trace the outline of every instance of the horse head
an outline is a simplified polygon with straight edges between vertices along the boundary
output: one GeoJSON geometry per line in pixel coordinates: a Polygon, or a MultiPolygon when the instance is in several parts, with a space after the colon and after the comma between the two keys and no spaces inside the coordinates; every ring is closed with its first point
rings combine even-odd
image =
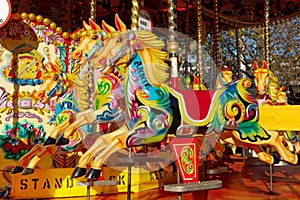
{"type": "Polygon", "coordinates": [[[170,76],[166,71],[166,65],[164,62],[167,56],[167,53],[161,50],[165,45],[163,41],[158,39],[156,35],[148,31],[141,30],[135,31],[131,30],[127,30],[125,25],[116,14],[115,17],[115,22],[117,30],[107,24],[103,21],[102,24],[102,28],[105,32],[102,49],[96,53],[95,58],[91,63],[94,68],[99,69],[102,74],[118,74],[118,76],[124,76],[127,70],[128,64],[134,58],[139,54],[144,63],[147,63],[146,69],[147,79],[153,84],[157,86],[165,81],[170,76]]]}
{"type": "Polygon", "coordinates": [[[221,72],[220,72],[216,81],[216,85],[215,87],[216,89],[220,88],[225,85],[231,82],[232,82],[232,77],[233,73],[231,67],[232,66],[222,66],[221,68],[221,72]]]}
{"type": "Polygon", "coordinates": [[[253,63],[253,68],[254,80],[257,94],[259,95],[257,96],[264,96],[266,93],[270,82],[269,71],[270,71],[268,67],[266,62],[264,60],[263,63],[262,67],[258,67],[258,66],[256,62],[253,63]]]}
{"type": "Polygon", "coordinates": [[[94,54],[96,52],[102,47],[102,42],[103,38],[102,35],[102,29],[91,19],[89,19],[89,26],[84,20],[83,23],[83,27],[85,27],[77,32],[80,36],[80,40],[79,44],[76,49],[71,55],[73,60],[78,62],[81,64],[90,59],[94,54]]]}
{"type": "Polygon", "coordinates": [[[34,92],[34,95],[33,95],[35,99],[40,100],[40,102],[45,103],[52,98],[61,96],[67,92],[70,87],[74,84],[76,76],[75,74],[67,73],[63,72],[61,66],[57,60],[54,64],[50,62],[50,67],[49,65],[45,65],[46,69],[47,67],[47,71],[43,76],[43,82],[38,90],[34,92]]]}

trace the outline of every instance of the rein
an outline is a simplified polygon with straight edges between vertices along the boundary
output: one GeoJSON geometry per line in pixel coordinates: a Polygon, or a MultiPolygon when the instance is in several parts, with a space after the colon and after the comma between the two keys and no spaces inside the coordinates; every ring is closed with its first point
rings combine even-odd
{"type": "Polygon", "coordinates": [[[61,94],[65,92],[66,92],[66,91],[68,87],[67,87],[65,82],[67,81],[67,77],[65,73],[60,73],[62,74],[58,74],[60,80],[57,83],[54,88],[51,89],[46,95],[47,98],[51,98],[57,91],[60,91],[61,94]]]}
{"type": "Polygon", "coordinates": [[[98,32],[96,33],[99,38],[100,36],[100,38],[91,49],[90,51],[84,54],[84,58],[87,60],[89,60],[99,49],[103,47],[103,38],[101,34],[101,33],[98,32]]]}
{"type": "Polygon", "coordinates": [[[126,55],[126,51],[129,49],[131,50],[130,53],[132,53],[136,54],[139,49],[141,49],[141,47],[140,43],[137,42],[137,38],[134,32],[134,31],[131,30],[123,34],[124,38],[126,38],[126,40],[123,46],[122,46],[116,51],[115,55],[111,57],[111,58],[107,60],[104,67],[109,66],[113,66],[118,60],[122,58],[126,55]]]}

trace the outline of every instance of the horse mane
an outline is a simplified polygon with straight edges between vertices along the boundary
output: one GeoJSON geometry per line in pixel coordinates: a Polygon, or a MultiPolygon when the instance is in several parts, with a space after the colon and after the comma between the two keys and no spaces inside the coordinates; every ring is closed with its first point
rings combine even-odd
{"type": "Polygon", "coordinates": [[[78,73],[75,80],[75,87],[77,94],[76,92],[76,96],[78,104],[78,109],[81,111],[87,110],[90,107],[88,97],[89,99],[88,88],[89,86],[88,75],[89,74],[85,73],[81,76],[79,76],[79,73],[78,73]]]}
{"type": "Polygon", "coordinates": [[[144,50],[148,50],[151,56],[151,67],[145,67],[146,74],[148,79],[150,83],[154,85],[159,86],[162,84],[166,83],[169,78],[169,74],[168,71],[169,67],[167,63],[165,63],[166,60],[168,55],[167,52],[162,50],[162,49],[165,45],[165,44],[162,40],[158,39],[156,35],[148,31],[140,30],[141,31],[136,31],[137,41],[143,46],[143,50],[139,51],[143,54],[144,50]]]}

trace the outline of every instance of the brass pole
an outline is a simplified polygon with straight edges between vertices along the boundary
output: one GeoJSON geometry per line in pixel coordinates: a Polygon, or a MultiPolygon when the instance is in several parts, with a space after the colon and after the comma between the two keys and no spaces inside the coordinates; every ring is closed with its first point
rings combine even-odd
{"type": "Polygon", "coordinates": [[[95,23],[96,19],[96,0],[91,0],[90,3],[91,10],[90,11],[90,17],[95,23]]]}
{"type": "Polygon", "coordinates": [[[269,26],[270,22],[269,15],[269,0],[265,0],[264,3],[265,3],[264,6],[265,23],[265,35],[264,33],[265,37],[265,59],[269,67],[270,63],[270,37],[269,26]]]}
{"type": "Polygon", "coordinates": [[[198,52],[197,61],[197,74],[199,81],[199,85],[194,88],[195,89],[202,90],[206,90],[205,84],[204,81],[204,70],[202,52],[202,9],[201,0],[196,0],[197,4],[196,3],[197,17],[197,33],[198,43],[197,48],[198,52]]]}
{"type": "Polygon", "coordinates": [[[139,8],[138,0],[132,0],[132,8],[131,23],[131,30],[135,30],[134,31],[138,30],[138,26],[139,8]]]}
{"type": "MultiPolygon", "coordinates": [[[[95,92],[94,83],[94,71],[92,66],[89,66],[88,77],[88,84],[89,106],[91,108],[93,108],[94,102],[94,90],[95,92]]],[[[90,9],[91,7],[90,13],[90,17],[95,23],[96,19],[96,0],[91,0],[90,3],[90,9]]],[[[89,63],[88,63],[89,65],[91,64],[89,63]]]]}
{"type": "MultiPolygon", "coordinates": [[[[190,45],[189,41],[189,37],[188,36],[185,44],[185,52],[187,61],[185,65],[184,74],[184,76],[190,76],[190,74],[189,74],[191,71],[189,66],[189,62],[188,61],[189,57],[188,57],[190,52],[189,51],[189,45],[190,45]]],[[[186,0],[186,35],[189,36],[189,12],[190,14],[189,9],[189,0],[186,0]]]]}
{"type": "Polygon", "coordinates": [[[214,60],[214,61],[216,65],[217,69],[220,69],[220,59],[219,42],[219,13],[218,0],[214,0],[213,2],[214,6],[214,27],[213,42],[214,60]]]}
{"type": "Polygon", "coordinates": [[[176,19],[177,21],[176,1],[174,0],[168,0],[169,5],[168,14],[168,20],[169,32],[170,32],[168,40],[167,48],[169,53],[169,57],[171,68],[171,86],[175,88],[176,88],[180,87],[178,85],[178,56],[177,58],[178,50],[179,50],[178,43],[176,40],[176,32],[177,26],[176,19]]]}
{"type": "Polygon", "coordinates": [[[241,40],[240,38],[241,36],[239,27],[236,27],[235,30],[236,41],[237,55],[237,76],[240,77],[240,64],[241,66],[240,61],[241,63],[240,58],[240,54],[241,44],[241,40]]]}

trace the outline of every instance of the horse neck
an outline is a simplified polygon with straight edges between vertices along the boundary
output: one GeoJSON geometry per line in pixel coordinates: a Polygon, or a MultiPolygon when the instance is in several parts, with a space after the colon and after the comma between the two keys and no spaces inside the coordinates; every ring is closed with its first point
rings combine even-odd
{"type": "Polygon", "coordinates": [[[215,85],[215,89],[218,89],[224,86],[226,83],[223,79],[222,77],[222,73],[220,72],[217,77],[215,85]]]}

